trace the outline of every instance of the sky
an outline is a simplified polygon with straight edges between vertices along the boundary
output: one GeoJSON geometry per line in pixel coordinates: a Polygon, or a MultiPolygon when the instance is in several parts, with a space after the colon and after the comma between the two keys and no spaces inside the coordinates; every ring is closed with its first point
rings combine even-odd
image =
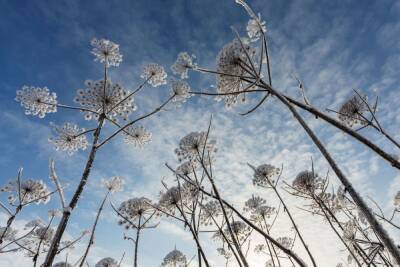
{"type": "MultiPolygon", "coordinates": [[[[46,87],[57,93],[59,102],[72,105],[76,90],[84,88],[84,81],[102,79],[102,67],[90,53],[90,41],[93,37],[109,39],[120,45],[123,61],[119,67],[110,69],[110,79],[133,91],[142,81],[140,75],[146,63],[162,64],[172,78],[170,67],[181,50],[196,55],[199,66],[215,69],[216,57],[221,48],[235,37],[232,25],[244,36],[249,15],[232,0],[118,1],[12,1],[0,0],[0,34],[2,38],[0,45],[0,151],[1,185],[15,178],[18,168],[23,167],[23,178],[41,179],[51,187],[48,171],[48,160],[54,159],[60,180],[67,185],[66,196],[70,198],[86,163],[88,150],[71,155],[57,151],[47,142],[52,133],[50,123],[74,122],[85,128],[93,127],[93,122],[87,122],[79,112],[61,110],[42,119],[25,115],[21,106],[14,100],[16,91],[25,85],[46,87]]],[[[213,115],[212,137],[217,141],[218,149],[215,165],[216,182],[224,198],[239,207],[253,194],[260,195],[273,204],[277,203],[273,195],[252,186],[252,172],[246,163],[284,165],[283,179],[289,183],[301,171],[310,168],[311,156],[319,173],[330,171],[328,165],[292,116],[274,98],[246,117],[238,115],[256,103],[257,97],[252,97],[248,104],[227,110],[221,102],[217,102],[211,97],[192,97],[182,107],[168,106],[166,110],[142,123],[152,134],[152,142],[141,149],[126,145],[121,138],[116,138],[99,151],[88,184],[68,227],[68,236],[77,236],[83,229],[90,228],[105,191],[100,184],[102,178],[121,176],[126,180],[124,191],[114,195],[111,201],[117,205],[128,198],[145,196],[156,200],[161,187],[162,177],[171,180],[171,173],[163,166],[167,162],[174,166],[178,164],[174,151],[182,137],[191,132],[206,130],[210,116],[213,115]]],[[[377,93],[381,99],[377,116],[384,127],[396,139],[400,138],[400,120],[397,109],[400,98],[400,2],[393,0],[338,1],[298,0],[248,0],[249,4],[266,22],[269,39],[273,82],[277,89],[301,100],[292,75],[296,74],[304,82],[307,95],[312,104],[323,110],[327,108],[336,109],[357,89],[368,95],[372,100],[377,93]]],[[[388,214],[393,208],[393,198],[400,186],[400,174],[365,147],[314,117],[302,112],[306,120],[317,133],[356,188],[365,197],[373,197],[388,214]]],[[[162,220],[158,228],[145,230],[139,250],[140,267],[159,266],[164,256],[176,246],[190,258],[195,254],[194,243],[188,231],[172,220],[162,220]]],[[[288,197],[289,205],[296,217],[312,252],[321,266],[333,266],[347,257],[325,222],[298,209],[298,202],[288,197]]],[[[105,257],[119,258],[126,251],[124,266],[132,266],[133,245],[122,239],[124,231],[107,203],[97,231],[95,244],[89,259],[90,265],[105,257]]],[[[169,95],[169,85],[158,88],[146,87],[135,99],[138,109],[131,118],[145,114],[159,105],[169,95]]],[[[46,219],[48,209],[58,207],[59,201],[55,196],[48,205],[30,205],[16,221],[16,227],[20,228],[32,218],[46,219]]],[[[190,72],[189,83],[193,90],[215,91],[215,76],[190,72]]],[[[215,252],[218,244],[205,236],[202,241],[214,267],[225,263],[215,252]]],[[[400,153],[383,138],[370,128],[361,132],[390,153],[400,153]]],[[[0,254],[0,266],[29,266],[31,259],[0,254]]],[[[275,229],[277,236],[288,234],[290,226],[283,218],[275,229]]],[[[78,259],[87,239],[68,254],[71,259],[78,259]]],[[[251,266],[263,266],[265,260],[250,253],[251,266]]],[[[400,241],[400,234],[387,227],[395,241],[400,241]]],[[[114,128],[108,124],[101,138],[110,134],[114,128]]],[[[6,214],[0,212],[0,223],[5,224],[6,214]]],[[[301,247],[295,246],[297,254],[306,256],[301,247]]],[[[337,178],[332,174],[332,183],[337,184],[337,178]]],[[[4,202],[7,195],[0,195],[4,202]]]]}

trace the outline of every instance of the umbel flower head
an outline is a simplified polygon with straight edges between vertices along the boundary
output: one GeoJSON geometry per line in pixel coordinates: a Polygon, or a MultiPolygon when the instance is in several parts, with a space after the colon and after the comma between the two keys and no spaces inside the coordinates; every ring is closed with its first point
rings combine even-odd
{"type": "Polygon", "coordinates": [[[145,66],[141,78],[142,78],[149,81],[147,82],[154,87],[157,87],[163,85],[167,83],[167,74],[162,66],[154,63],[152,63],[145,66]]]}
{"type": "Polygon", "coordinates": [[[301,171],[296,177],[293,182],[293,187],[303,191],[309,192],[313,192],[321,186],[322,186],[322,181],[319,177],[318,175],[311,171],[301,171]]]}
{"type": "Polygon", "coordinates": [[[279,237],[275,240],[279,243],[284,247],[288,249],[290,249],[293,243],[293,239],[288,237],[279,237]]]}
{"type": "Polygon", "coordinates": [[[47,113],[53,113],[57,111],[57,97],[55,92],[51,93],[47,87],[40,88],[40,87],[27,86],[23,86],[21,90],[17,90],[15,100],[21,103],[21,106],[25,108],[25,115],[32,115],[37,116],[40,118],[44,118],[47,113]]]}
{"type": "Polygon", "coordinates": [[[122,190],[123,184],[124,184],[124,180],[121,177],[115,176],[107,180],[103,180],[103,184],[106,189],[112,193],[114,193],[122,190]]]}
{"type": "MultiPolygon", "coordinates": [[[[135,222],[139,220],[140,217],[144,218],[142,217],[149,215],[154,212],[154,208],[150,205],[151,201],[148,199],[144,197],[139,197],[141,198],[132,198],[126,201],[122,202],[119,208],[118,207],[118,212],[120,213],[131,222],[135,222]]],[[[123,219],[119,221],[119,225],[124,225],[128,229],[134,226],[129,223],[129,222],[123,219]]]]}
{"type": "Polygon", "coordinates": [[[103,111],[110,119],[114,119],[118,116],[126,120],[131,113],[137,109],[136,105],[132,102],[134,101],[133,96],[129,96],[130,91],[126,90],[119,84],[113,84],[111,80],[107,80],[105,84],[103,80],[98,80],[96,81],[89,80],[85,81],[86,89],[81,89],[77,91],[77,95],[74,99],[74,101],[86,109],[90,110],[92,111],[84,111],[86,120],[97,119],[103,111]]]}
{"type": "Polygon", "coordinates": [[[15,235],[17,234],[17,230],[12,229],[14,228],[8,227],[6,231],[6,227],[0,227],[0,236],[3,236],[3,240],[7,241],[11,241],[15,239],[15,235]]]}
{"type": "Polygon", "coordinates": [[[207,226],[208,225],[212,225],[214,222],[214,218],[215,220],[222,214],[222,210],[220,204],[217,200],[212,200],[206,203],[207,204],[202,205],[202,212],[200,215],[200,223],[203,225],[207,226]]]}
{"type": "Polygon", "coordinates": [[[206,157],[210,154],[217,151],[216,144],[216,140],[207,140],[207,132],[191,132],[180,140],[179,147],[175,149],[175,153],[178,157],[179,161],[187,160],[192,161],[199,161],[199,155],[203,155],[203,151],[206,157]]]}
{"type": "Polygon", "coordinates": [[[91,44],[93,48],[91,52],[95,57],[95,61],[100,61],[98,62],[104,63],[107,68],[111,66],[119,66],[119,65],[122,61],[122,56],[119,52],[119,45],[109,40],[103,39],[98,39],[94,38],[91,40],[91,44]]]}
{"type": "Polygon", "coordinates": [[[124,137],[124,141],[129,144],[133,144],[136,147],[142,148],[145,145],[151,142],[152,136],[151,132],[147,131],[143,126],[139,126],[131,125],[127,127],[126,127],[124,131],[123,130],[124,137]]]}
{"type": "Polygon", "coordinates": [[[185,81],[179,80],[173,80],[171,83],[171,90],[170,95],[175,97],[171,100],[175,103],[179,105],[185,102],[186,102],[187,99],[191,97],[190,91],[190,87],[185,81]]]}
{"type": "Polygon", "coordinates": [[[88,144],[85,134],[81,134],[86,130],[83,128],[79,128],[78,125],[70,123],[66,123],[62,126],[58,126],[52,123],[53,129],[58,136],[48,138],[48,141],[54,145],[56,150],[60,150],[65,151],[70,155],[79,150],[84,150],[87,148],[88,144]]]}
{"type": "Polygon", "coordinates": [[[280,171],[280,169],[273,166],[273,165],[268,164],[264,164],[257,167],[254,172],[253,180],[253,184],[258,186],[267,187],[274,183],[275,182],[273,178],[278,175],[279,175],[280,171]]]}
{"type": "Polygon", "coordinates": [[[176,249],[174,249],[165,256],[162,263],[161,264],[162,267],[186,267],[187,265],[187,260],[185,255],[180,251],[176,249]]]}
{"type": "MultiPolygon", "coordinates": [[[[217,76],[217,92],[221,94],[238,93],[236,92],[243,91],[249,85],[241,80],[241,77],[246,76],[246,72],[243,67],[243,64],[250,64],[248,57],[253,58],[255,53],[255,49],[250,46],[247,41],[243,39],[242,41],[236,38],[231,42],[225,45],[219,53],[217,57],[217,72],[224,73],[217,76]]],[[[225,95],[220,98],[224,99],[226,107],[230,107],[236,104],[239,96],[238,94],[233,94],[229,95],[225,95]]]]}
{"type": "Polygon", "coordinates": [[[178,187],[179,186],[177,186],[169,188],[166,192],[161,192],[160,198],[158,204],[159,209],[163,210],[172,214],[174,214],[176,207],[177,204],[178,206],[183,196],[180,191],[178,187]]]}
{"type": "Polygon", "coordinates": [[[178,166],[175,171],[176,175],[181,176],[187,176],[194,172],[199,166],[199,163],[196,161],[187,161],[178,166]]]}
{"type": "Polygon", "coordinates": [[[43,252],[47,250],[50,245],[52,240],[55,233],[55,230],[46,226],[38,226],[24,238],[21,241],[23,247],[27,248],[30,253],[28,253],[28,256],[33,256],[31,251],[36,251],[40,243],[41,245],[41,249],[43,252]]]}
{"type": "MultiPolygon", "coordinates": [[[[230,223],[231,227],[232,230],[235,236],[235,237],[239,242],[240,243],[246,240],[249,235],[251,234],[251,228],[245,223],[241,221],[235,221],[230,223]]],[[[232,243],[232,237],[228,228],[228,226],[226,226],[223,231],[229,242],[232,243]]],[[[222,239],[220,240],[225,241],[223,238],[222,233],[218,232],[216,232],[213,237],[213,238],[218,239],[222,239]]]]}
{"type": "Polygon", "coordinates": [[[31,203],[47,203],[50,199],[50,193],[46,185],[40,180],[28,179],[21,181],[19,186],[17,182],[9,182],[7,185],[0,189],[0,192],[9,192],[11,193],[8,198],[9,203],[14,205],[19,203],[19,194],[21,197],[21,204],[23,205],[31,203]]]}
{"type": "Polygon", "coordinates": [[[367,96],[362,96],[362,98],[359,97],[361,96],[356,95],[351,98],[347,101],[340,107],[339,112],[338,118],[345,124],[350,127],[351,127],[358,124],[360,125],[364,125],[368,122],[363,117],[363,113],[364,113],[369,110],[365,102],[367,101],[367,96]]]}
{"type": "Polygon", "coordinates": [[[119,267],[118,263],[115,259],[108,257],[107,258],[103,258],[103,259],[96,263],[95,267],[119,267]]]}
{"type": "Polygon", "coordinates": [[[186,52],[180,52],[175,62],[171,67],[171,69],[175,75],[180,75],[181,79],[187,79],[188,77],[188,71],[189,69],[193,69],[197,67],[197,65],[194,61],[196,57],[194,56],[196,55],[190,55],[186,52]]]}

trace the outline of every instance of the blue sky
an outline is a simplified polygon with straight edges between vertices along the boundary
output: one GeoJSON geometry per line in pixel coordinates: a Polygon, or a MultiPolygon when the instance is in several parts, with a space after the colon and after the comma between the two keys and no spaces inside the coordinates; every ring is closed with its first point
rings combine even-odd
{"type": "MultiPolygon", "coordinates": [[[[123,58],[121,66],[110,71],[111,79],[132,90],[139,84],[142,67],[147,63],[154,62],[164,65],[170,74],[169,68],[181,50],[196,54],[199,65],[214,69],[216,55],[223,45],[233,39],[234,35],[230,27],[234,26],[244,35],[248,17],[246,12],[232,1],[192,0],[172,1],[10,1],[2,0],[0,14],[0,65],[0,151],[1,185],[14,177],[18,168],[24,166],[24,177],[41,178],[49,184],[47,162],[54,157],[61,181],[69,184],[67,196],[71,194],[83,169],[87,151],[70,156],[54,150],[46,140],[51,135],[50,122],[61,123],[71,121],[90,129],[92,123],[84,121],[82,115],[68,111],[60,111],[43,119],[24,115],[21,107],[14,101],[15,91],[24,85],[45,86],[57,93],[60,103],[71,104],[77,89],[85,88],[83,82],[88,79],[101,79],[102,66],[92,59],[89,42],[93,37],[109,39],[119,44],[123,58]]],[[[270,40],[274,85],[280,90],[301,99],[291,75],[295,73],[303,80],[312,103],[321,108],[336,108],[351,94],[353,88],[360,89],[371,97],[378,93],[381,100],[379,116],[388,131],[398,138],[400,119],[398,115],[400,64],[400,3],[394,0],[370,1],[330,1],[304,0],[298,1],[247,1],[266,20],[270,40]]],[[[213,133],[219,145],[219,155],[217,162],[218,182],[226,198],[240,206],[252,193],[267,194],[258,191],[251,184],[251,173],[246,165],[247,161],[255,165],[269,162],[286,165],[286,178],[290,181],[296,173],[309,166],[309,158],[313,157],[322,174],[328,170],[327,165],[294,120],[273,100],[253,114],[244,118],[237,114],[246,107],[228,110],[211,98],[191,98],[182,108],[171,108],[143,123],[153,133],[153,142],[142,150],[126,146],[119,137],[100,151],[90,178],[89,186],[78,206],[69,229],[71,236],[91,225],[104,190],[98,185],[101,178],[118,175],[126,179],[125,191],[115,196],[113,202],[118,203],[132,196],[156,197],[161,188],[160,178],[169,174],[163,166],[165,162],[177,163],[173,151],[181,137],[192,131],[205,129],[211,114],[215,117],[213,133]]],[[[359,144],[310,116],[303,114],[330,149],[354,184],[365,196],[372,195],[385,209],[390,210],[393,196],[400,184],[399,175],[388,165],[359,144]]],[[[141,246],[140,261],[144,267],[158,265],[164,255],[176,245],[190,256],[194,255],[194,247],[189,235],[178,223],[162,222],[158,230],[148,230],[141,246]]],[[[107,256],[120,257],[123,251],[127,252],[127,265],[131,262],[133,247],[121,239],[123,231],[108,208],[98,230],[96,247],[91,262],[107,256]]],[[[322,229],[320,233],[312,229],[315,218],[305,222],[303,227],[323,266],[331,266],[343,257],[338,250],[320,249],[313,243],[318,235],[326,235],[327,244],[335,244],[336,240],[322,229]]],[[[139,108],[134,116],[149,111],[168,96],[168,86],[153,88],[148,86],[135,100],[139,108]]],[[[19,220],[19,225],[37,215],[45,218],[47,209],[59,205],[56,198],[46,206],[31,206],[19,220]]],[[[193,89],[213,90],[214,76],[192,74],[189,81],[193,89]]],[[[391,153],[399,153],[373,131],[368,129],[362,132],[391,153]]],[[[216,257],[215,242],[205,243],[212,259],[217,265],[221,260],[216,257]]],[[[0,266],[11,266],[10,258],[1,256],[0,266]]],[[[282,222],[281,232],[285,232],[286,222],[282,222]]],[[[299,218],[309,218],[303,213],[299,212],[299,218]]],[[[79,255],[79,248],[70,254],[79,255]]],[[[261,263],[254,258],[254,267],[261,263]]]]}

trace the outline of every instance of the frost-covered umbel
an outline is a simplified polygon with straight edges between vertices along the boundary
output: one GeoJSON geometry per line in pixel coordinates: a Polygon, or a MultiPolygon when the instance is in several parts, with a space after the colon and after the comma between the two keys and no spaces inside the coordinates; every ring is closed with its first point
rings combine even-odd
{"type": "Polygon", "coordinates": [[[44,182],[40,180],[27,179],[22,181],[21,181],[19,186],[17,182],[9,182],[7,185],[0,189],[0,192],[9,192],[10,194],[8,198],[9,203],[13,205],[19,204],[19,194],[21,197],[20,201],[22,205],[26,205],[32,203],[47,203],[50,199],[50,192],[44,182]]]}
{"type": "MultiPolygon", "coordinates": [[[[233,41],[225,45],[219,53],[217,57],[217,72],[224,73],[217,75],[217,93],[224,94],[230,93],[234,93],[245,90],[250,85],[243,81],[239,78],[243,76],[248,76],[245,71],[243,67],[244,64],[250,64],[248,57],[246,54],[247,53],[251,59],[256,51],[250,46],[246,40],[242,40],[242,42],[238,39],[234,39],[233,41]]],[[[238,94],[233,94],[231,95],[225,95],[220,97],[225,100],[225,104],[228,108],[237,103],[238,98],[238,94]]]]}
{"type": "Polygon", "coordinates": [[[311,171],[301,171],[296,177],[293,182],[293,187],[305,191],[313,192],[320,184],[321,186],[321,179],[318,177],[319,176],[311,171]]]}
{"type": "Polygon", "coordinates": [[[204,156],[208,156],[209,153],[211,157],[212,153],[217,151],[216,145],[216,141],[207,139],[207,132],[191,132],[180,140],[179,147],[175,149],[175,153],[178,157],[179,161],[187,160],[190,161],[199,161],[199,155],[202,156],[204,150],[204,156]]]}
{"type": "Polygon", "coordinates": [[[222,214],[222,210],[219,201],[215,200],[212,200],[201,206],[202,210],[201,214],[200,215],[200,222],[201,224],[206,226],[209,225],[213,225],[215,220],[222,214]]]}
{"type": "Polygon", "coordinates": [[[51,93],[47,87],[40,88],[40,87],[27,86],[23,86],[21,90],[17,90],[15,100],[21,103],[21,106],[25,108],[25,114],[28,115],[38,116],[40,118],[44,118],[47,113],[53,113],[57,111],[57,99],[56,93],[52,92],[51,93]]]}
{"type": "Polygon", "coordinates": [[[175,103],[179,105],[185,102],[186,102],[187,99],[191,97],[190,90],[190,85],[185,82],[181,80],[173,80],[171,83],[171,90],[170,95],[175,97],[171,100],[175,103]]]}
{"type": "Polygon", "coordinates": [[[26,248],[28,249],[28,256],[34,256],[30,253],[37,250],[39,246],[40,243],[41,247],[40,248],[42,252],[43,252],[47,251],[48,247],[49,247],[55,233],[55,230],[46,226],[39,226],[36,228],[24,238],[21,240],[21,244],[26,248]]]}
{"type": "Polygon", "coordinates": [[[367,97],[362,95],[362,99],[357,95],[351,98],[343,104],[340,108],[338,114],[339,112],[338,118],[345,124],[350,127],[351,127],[358,124],[359,125],[364,125],[367,123],[363,115],[367,110],[368,112],[368,108],[365,102],[367,101],[367,97]]]}
{"type": "Polygon", "coordinates": [[[395,196],[394,199],[394,205],[396,209],[400,209],[400,191],[398,191],[395,196]]]}
{"type": "MultiPolygon", "coordinates": [[[[139,197],[141,198],[133,198],[126,201],[122,202],[119,208],[118,207],[118,212],[127,219],[132,222],[138,221],[140,217],[144,216],[149,215],[154,212],[154,210],[150,203],[152,202],[148,199],[144,197],[139,197]]],[[[118,222],[122,225],[126,225],[124,226],[128,229],[134,226],[129,223],[129,222],[123,219],[118,222]]]]}
{"type": "Polygon", "coordinates": [[[129,96],[130,92],[117,83],[113,84],[111,80],[108,79],[105,84],[103,79],[95,81],[89,80],[85,81],[86,89],[81,89],[77,91],[77,95],[74,99],[74,101],[86,109],[91,111],[84,111],[86,120],[98,119],[100,114],[103,112],[111,119],[115,119],[120,117],[127,121],[129,115],[137,108],[133,101],[134,101],[133,96],[129,96]]]}
{"type": "Polygon", "coordinates": [[[103,258],[103,259],[96,263],[95,267],[119,267],[118,263],[115,259],[108,257],[107,258],[103,258]]]}
{"type": "Polygon", "coordinates": [[[119,45],[109,40],[103,39],[98,39],[94,38],[91,40],[91,44],[93,48],[91,52],[95,57],[95,61],[100,61],[98,62],[104,63],[107,68],[111,66],[119,66],[119,65],[122,61],[122,56],[119,51],[119,45]]]}
{"type": "Polygon", "coordinates": [[[199,167],[199,163],[195,161],[187,161],[178,166],[175,171],[176,175],[181,176],[186,176],[192,173],[199,167]]]}
{"type": "Polygon", "coordinates": [[[162,267],[187,267],[187,260],[185,255],[180,251],[176,249],[174,249],[165,256],[162,263],[161,264],[162,267]]]}
{"type": "Polygon", "coordinates": [[[152,136],[151,132],[147,131],[143,126],[139,126],[131,125],[127,127],[126,127],[123,133],[124,135],[124,141],[129,144],[132,144],[137,147],[141,148],[145,145],[151,142],[152,136]]]}
{"type": "Polygon", "coordinates": [[[88,142],[85,135],[81,134],[86,130],[83,128],[79,128],[78,125],[70,123],[65,123],[65,125],[59,126],[52,124],[54,130],[57,136],[48,138],[49,142],[53,144],[56,150],[66,151],[70,155],[79,150],[84,150],[88,147],[88,142]]]}
{"type": "Polygon", "coordinates": [[[141,78],[142,78],[149,81],[147,82],[154,87],[157,87],[163,85],[167,83],[167,74],[162,66],[154,63],[152,63],[145,66],[141,78]]]}
{"type": "Polygon", "coordinates": [[[180,75],[181,79],[187,79],[188,77],[188,69],[192,69],[197,67],[197,65],[194,61],[196,57],[194,56],[196,55],[190,55],[186,52],[180,52],[175,62],[171,67],[171,69],[175,75],[180,75]]]}
{"type": "Polygon", "coordinates": [[[258,166],[255,170],[253,178],[253,184],[259,186],[265,187],[266,186],[270,186],[270,184],[274,184],[274,180],[273,178],[278,175],[279,175],[280,171],[280,169],[273,166],[273,165],[268,164],[265,164],[258,166]]]}
{"type": "Polygon", "coordinates": [[[106,180],[106,179],[103,180],[103,184],[106,189],[112,193],[114,193],[122,190],[123,184],[124,184],[124,180],[121,177],[115,176],[106,180]]]}
{"type": "Polygon", "coordinates": [[[288,249],[290,249],[293,243],[293,239],[288,237],[279,237],[275,240],[279,243],[284,247],[288,249]]]}
{"type": "Polygon", "coordinates": [[[15,235],[17,234],[17,230],[15,230],[10,227],[9,226],[6,231],[6,228],[7,227],[0,227],[0,237],[2,236],[4,241],[11,241],[15,239],[15,235]]]}
{"type": "MultiPolygon", "coordinates": [[[[231,227],[232,230],[235,236],[235,237],[240,243],[246,240],[247,238],[251,233],[251,228],[245,223],[241,221],[235,221],[230,223],[231,227]]],[[[229,242],[232,242],[232,238],[227,225],[223,231],[229,242]]],[[[225,241],[225,240],[220,232],[216,232],[213,237],[216,239],[221,239],[219,240],[225,241]]]]}

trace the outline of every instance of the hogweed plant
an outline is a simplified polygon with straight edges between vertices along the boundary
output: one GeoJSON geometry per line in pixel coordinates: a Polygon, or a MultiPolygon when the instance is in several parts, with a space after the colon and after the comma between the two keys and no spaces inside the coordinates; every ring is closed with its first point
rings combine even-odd
{"type": "MultiPolygon", "coordinates": [[[[171,102],[178,104],[185,102],[189,95],[190,88],[185,82],[177,80],[172,81],[170,96],[155,109],[143,115],[131,118],[137,107],[134,97],[148,84],[153,87],[158,87],[167,84],[167,74],[162,66],[154,63],[145,66],[142,74],[143,82],[133,91],[127,90],[119,83],[115,83],[107,76],[112,67],[118,67],[122,60],[119,45],[109,40],[94,38],[91,43],[94,60],[100,62],[104,67],[103,78],[96,80],[86,80],[84,89],[79,89],[74,100],[75,106],[61,104],[57,98],[56,93],[52,92],[46,87],[25,86],[17,92],[16,101],[20,102],[26,114],[42,118],[56,112],[60,109],[78,111],[82,114],[85,120],[94,122],[95,126],[90,129],[84,129],[73,123],[68,122],[61,125],[52,124],[55,136],[49,138],[49,142],[58,150],[64,151],[71,155],[78,151],[90,149],[85,167],[79,182],[69,203],[63,203],[63,213],[53,237],[43,267],[51,267],[57,253],[61,239],[67,227],[71,214],[78,203],[80,197],[86,186],[96,155],[100,148],[106,144],[117,135],[122,134],[125,142],[141,148],[151,140],[151,133],[138,123],[163,110],[166,105],[171,102]],[[104,127],[115,127],[114,132],[108,136],[102,137],[104,127]],[[92,134],[92,140],[88,142],[87,135],[92,134]]],[[[23,206],[28,203],[44,201],[43,196],[31,196],[31,192],[25,195],[22,191],[22,198],[17,198],[21,203],[17,204],[15,213],[11,212],[7,228],[23,206]]],[[[17,183],[4,190],[12,190],[17,193],[16,188],[20,186],[30,186],[29,181],[22,183],[17,183]]],[[[33,186],[32,190],[46,190],[41,183],[33,186]]],[[[16,199],[12,198],[13,204],[16,199]]]]}
{"type": "MultiPolygon", "coordinates": [[[[269,99],[278,100],[296,120],[305,131],[327,161],[335,174],[342,184],[352,200],[363,215],[368,223],[396,263],[400,265],[400,252],[366,202],[355,189],[348,178],[333,158],[325,146],[303,118],[298,109],[306,111],[312,114],[317,118],[326,122],[359,141],[389,163],[395,168],[400,169],[400,163],[395,156],[385,151],[372,141],[360,134],[360,130],[368,127],[376,130],[384,136],[398,148],[398,144],[390,134],[386,132],[377,118],[378,97],[372,106],[363,94],[355,90],[356,95],[344,104],[338,111],[338,119],[331,117],[312,105],[306,96],[304,84],[297,78],[303,97],[303,102],[286,95],[273,87],[269,52],[267,38],[267,28],[264,21],[250,7],[244,0],[235,1],[244,8],[251,18],[246,28],[248,37],[241,37],[236,29],[232,29],[236,36],[233,40],[224,46],[217,56],[216,62],[217,70],[211,70],[193,63],[194,57],[188,58],[188,53],[180,53],[174,67],[175,72],[181,73],[184,78],[188,77],[187,70],[216,75],[216,92],[198,92],[192,91],[190,94],[215,96],[219,100],[224,101],[226,107],[231,108],[245,101],[249,95],[263,95],[256,105],[240,115],[247,115],[254,112],[269,99]],[[351,128],[356,126],[362,126],[357,129],[351,128]]],[[[317,264],[312,260],[314,266],[317,264]]]]}

